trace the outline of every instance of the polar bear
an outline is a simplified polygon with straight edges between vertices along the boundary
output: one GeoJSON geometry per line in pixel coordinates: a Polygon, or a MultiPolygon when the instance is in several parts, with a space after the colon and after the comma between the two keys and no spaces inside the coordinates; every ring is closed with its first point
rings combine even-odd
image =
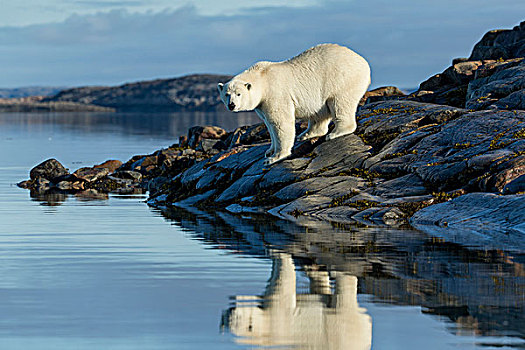
{"type": "Polygon", "coordinates": [[[330,121],[334,122],[335,127],[325,139],[330,140],[354,132],[357,126],[355,115],[358,104],[371,82],[369,65],[365,59],[348,48],[335,44],[319,44],[288,60],[280,62],[258,62],[226,83],[219,83],[218,88],[222,101],[230,111],[237,112],[254,110],[267,127],[271,138],[271,145],[266,154],[265,164],[269,165],[288,157],[291,153],[295,138],[295,119],[308,120],[308,128],[298,136],[299,141],[327,134],[330,121]]]}

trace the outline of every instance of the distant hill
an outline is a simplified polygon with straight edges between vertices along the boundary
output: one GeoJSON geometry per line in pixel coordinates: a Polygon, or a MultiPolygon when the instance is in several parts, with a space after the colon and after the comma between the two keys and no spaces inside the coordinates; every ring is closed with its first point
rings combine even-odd
{"type": "Polygon", "coordinates": [[[49,87],[34,86],[30,87],[10,88],[0,88],[0,98],[20,98],[32,96],[49,96],[57,94],[60,91],[64,89],[64,87],[49,87]]]}
{"type": "Polygon", "coordinates": [[[222,107],[217,88],[217,82],[227,82],[232,77],[225,75],[196,74],[175,78],[136,82],[113,87],[97,86],[78,87],[61,91],[55,95],[44,98],[41,102],[70,102],[111,108],[121,112],[146,111],[150,112],[187,110],[200,111],[216,110],[222,107]]]}

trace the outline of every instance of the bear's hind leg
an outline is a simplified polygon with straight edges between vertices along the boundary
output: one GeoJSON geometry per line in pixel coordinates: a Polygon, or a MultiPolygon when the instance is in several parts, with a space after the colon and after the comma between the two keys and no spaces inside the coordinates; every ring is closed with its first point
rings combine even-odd
{"type": "Polygon", "coordinates": [[[343,99],[338,100],[334,99],[328,103],[330,111],[331,112],[335,127],[326,137],[326,141],[349,134],[353,133],[357,127],[356,116],[355,116],[359,100],[354,101],[350,101],[343,99]]]}
{"type": "Polygon", "coordinates": [[[308,128],[302,133],[297,137],[297,140],[302,141],[310,139],[316,137],[320,137],[326,135],[328,132],[329,124],[331,120],[330,116],[325,117],[317,119],[313,119],[309,121],[308,128]]]}

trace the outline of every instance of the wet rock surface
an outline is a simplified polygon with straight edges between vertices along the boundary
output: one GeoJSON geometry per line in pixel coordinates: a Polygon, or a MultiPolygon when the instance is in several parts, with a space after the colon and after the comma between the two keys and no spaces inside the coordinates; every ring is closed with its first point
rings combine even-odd
{"type": "MultiPolygon", "coordinates": [[[[53,158],[31,169],[31,179],[19,184],[35,193],[57,192],[78,193],[87,190],[96,190],[102,193],[125,193],[150,190],[149,204],[158,207],[183,206],[235,213],[267,213],[298,222],[306,220],[335,222],[341,224],[407,227],[411,224],[424,231],[459,242],[484,242],[488,239],[522,248],[520,241],[525,234],[525,209],[525,114],[522,93],[524,86],[524,59],[512,56],[521,51],[515,48],[522,41],[508,39],[513,50],[501,60],[494,60],[492,56],[458,60],[445,72],[422,83],[419,91],[407,97],[400,96],[395,89],[386,89],[377,93],[378,101],[363,105],[358,112],[358,128],[355,133],[329,141],[322,137],[296,143],[290,158],[270,166],[263,166],[264,155],[269,146],[269,135],[263,123],[238,128],[229,132],[214,126],[193,127],[177,144],[148,155],[137,155],[118,167],[114,160],[91,168],[82,168],[72,174],[53,158]],[[490,99],[480,99],[479,94],[491,93],[490,99]],[[501,107],[505,99],[517,101],[501,107]],[[473,106],[468,103],[475,100],[480,103],[473,106]],[[506,240],[495,240],[505,234],[506,240]]],[[[296,123],[297,134],[306,128],[306,123],[296,123]]]]}

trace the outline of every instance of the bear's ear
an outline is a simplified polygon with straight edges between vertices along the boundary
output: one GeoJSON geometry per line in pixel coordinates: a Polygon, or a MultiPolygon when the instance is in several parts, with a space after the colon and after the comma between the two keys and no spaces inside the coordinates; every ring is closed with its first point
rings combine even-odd
{"type": "Polygon", "coordinates": [[[250,83],[246,83],[245,85],[248,91],[249,90],[250,90],[252,86],[250,83]]]}
{"type": "Polygon", "coordinates": [[[224,86],[224,84],[222,83],[218,83],[217,87],[219,91],[222,91],[224,86]]]}

